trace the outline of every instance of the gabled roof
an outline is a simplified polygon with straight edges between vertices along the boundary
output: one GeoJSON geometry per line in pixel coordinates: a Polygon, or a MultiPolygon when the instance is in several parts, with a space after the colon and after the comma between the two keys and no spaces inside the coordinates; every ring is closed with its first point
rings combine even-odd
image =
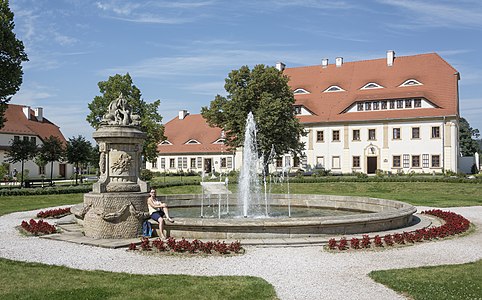
{"type": "Polygon", "coordinates": [[[0,133],[15,135],[27,135],[36,136],[43,140],[51,136],[58,137],[64,144],[66,141],[58,126],[43,117],[42,121],[38,121],[32,108],[28,110],[30,117],[28,120],[23,111],[24,106],[22,105],[8,104],[8,107],[5,113],[6,122],[4,127],[0,129],[0,133]]]}
{"type": "Polygon", "coordinates": [[[286,68],[283,73],[290,78],[289,85],[293,88],[303,87],[312,93],[304,94],[295,95],[296,104],[303,105],[315,114],[308,116],[299,116],[300,122],[306,123],[355,121],[444,116],[454,116],[458,114],[458,72],[436,53],[429,53],[395,58],[392,66],[387,66],[386,58],[343,63],[339,68],[334,64],[330,64],[325,68],[320,65],[291,68],[286,68]],[[344,113],[347,108],[357,101],[370,100],[382,100],[402,98],[423,97],[435,104],[436,108],[409,109],[354,112],[344,113]],[[407,79],[415,79],[424,85],[400,87],[407,79]],[[334,85],[342,87],[345,91],[333,93],[322,93],[329,87],[334,85]],[[369,82],[375,82],[384,88],[359,90],[369,82]]]}
{"type": "Polygon", "coordinates": [[[190,114],[180,120],[177,116],[164,125],[165,129],[164,134],[172,145],[158,145],[159,152],[168,154],[179,153],[228,153],[227,148],[224,144],[215,143],[221,136],[222,129],[215,127],[210,127],[202,116],[201,114],[190,114]],[[190,140],[196,140],[201,144],[187,144],[185,143],[190,140]]]}

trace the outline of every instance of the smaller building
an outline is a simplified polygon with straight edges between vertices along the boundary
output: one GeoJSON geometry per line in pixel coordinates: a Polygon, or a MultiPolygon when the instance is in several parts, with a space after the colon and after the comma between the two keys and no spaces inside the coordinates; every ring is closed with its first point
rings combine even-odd
{"type": "Polygon", "coordinates": [[[224,143],[224,132],[219,127],[210,127],[204,118],[199,114],[192,115],[185,110],[181,110],[178,117],[174,118],[164,125],[165,129],[164,135],[168,138],[161,142],[158,147],[159,155],[156,161],[147,163],[146,167],[154,172],[175,173],[183,172],[208,173],[228,173],[236,168],[235,155],[235,151],[230,151],[224,143]]]}
{"type": "MultiPolygon", "coordinates": [[[[19,139],[28,139],[35,142],[37,146],[41,146],[46,138],[53,136],[57,137],[65,144],[66,140],[61,132],[59,127],[44,117],[43,108],[39,107],[33,109],[28,106],[12,104],[9,104],[5,114],[6,121],[3,128],[0,129],[0,163],[6,163],[7,157],[6,152],[10,147],[12,140],[19,139]]],[[[33,160],[25,161],[24,169],[28,171],[28,176],[33,179],[42,175],[50,175],[50,164],[48,166],[39,166],[33,160]]],[[[53,173],[53,178],[69,178],[73,173],[72,165],[62,162],[54,162],[53,173]]],[[[19,173],[21,170],[21,163],[9,163],[9,175],[16,169],[19,173]]]]}

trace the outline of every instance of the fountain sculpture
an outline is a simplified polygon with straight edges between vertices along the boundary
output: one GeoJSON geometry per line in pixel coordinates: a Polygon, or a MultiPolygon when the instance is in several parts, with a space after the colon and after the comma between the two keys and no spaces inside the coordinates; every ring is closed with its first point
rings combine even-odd
{"type": "Polygon", "coordinates": [[[100,177],[98,182],[94,183],[92,192],[84,195],[84,201],[82,207],[73,210],[76,217],[83,223],[85,236],[95,238],[134,238],[140,235],[143,221],[148,217],[146,200],[148,196],[149,187],[147,183],[139,179],[142,147],[146,134],[139,129],[140,117],[132,113],[132,109],[122,94],[118,98],[110,103],[107,112],[103,117],[100,127],[93,133],[93,137],[99,145],[100,155],[99,165],[100,169],[100,177]]]}

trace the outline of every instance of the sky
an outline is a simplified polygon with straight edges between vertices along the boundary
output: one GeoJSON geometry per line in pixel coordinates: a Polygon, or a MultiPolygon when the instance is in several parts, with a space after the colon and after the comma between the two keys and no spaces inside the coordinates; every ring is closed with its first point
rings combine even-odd
{"type": "Polygon", "coordinates": [[[24,73],[23,84],[10,103],[44,108],[44,116],[59,126],[66,139],[81,135],[92,141],[93,129],[85,119],[89,112],[88,105],[100,92],[97,84],[116,74],[130,74],[146,102],[161,101],[159,111],[165,123],[177,116],[179,110],[187,109],[192,114],[200,113],[201,107],[208,106],[217,94],[225,95],[224,81],[230,71],[245,65],[252,67],[258,63],[273,66],[280,61],[291,67],[318,65],[323,57],[334,63],[336,57],[343,57],[345,62],[386,57],[386,50],[394,50],[397,56],[436,52],[461,73],[459,90],[460,100],[460,114],[467,119],[472,127],[482,130],[482,2],[478,0],[422,0],[418,1],[390,0],[242,0],[160,1],[112,0],[10,0],[10,7],[13,12],[17,38],[23,41],[30,61],[23,64],[24,73]]]}

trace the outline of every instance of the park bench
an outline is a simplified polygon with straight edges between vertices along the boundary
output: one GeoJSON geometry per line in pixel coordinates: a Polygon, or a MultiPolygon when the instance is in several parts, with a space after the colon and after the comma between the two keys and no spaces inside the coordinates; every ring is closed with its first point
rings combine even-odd
{"type": "Polygon", "coordinates": [[[25,180],[24,185],[25,188],[44,187],[53,186],[54,184],[54,182],[50,179],[28,179],[30,180],[25,180]]]}

